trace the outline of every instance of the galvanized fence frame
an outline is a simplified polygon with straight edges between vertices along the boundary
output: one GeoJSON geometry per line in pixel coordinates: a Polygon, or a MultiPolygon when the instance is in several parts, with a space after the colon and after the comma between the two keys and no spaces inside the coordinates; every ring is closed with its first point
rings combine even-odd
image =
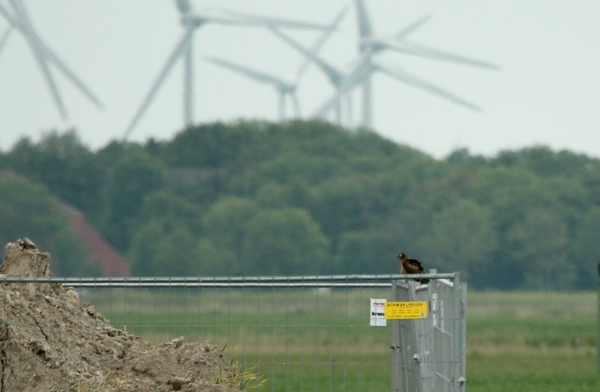
{"type": "MultiPolygon", "coordinates": [[[[274,335],[284,334],[286,355],[275,354],[275,337],[256,337],[256,353],[238,352],[225,340],[226,355],[235,357],[242,367],[264,375],[270,382],[265,390],[323,391],[367,391],[384,389],[376,378],[386,377],[388,386],[391,379],[393,391],[463,391],[464,389],[426,389],[426,377],[413,385],[400,380],[414,362],[413,358],[399,355],[401,351],[396,349],[408,338],[406,324],[424,325],[425,320],[392,322],[392,355],[389,355],[390,340],[389,333],[369,326],[369,294],[387,297],[391,288],[391,300],[426,300],[432,309],[431,295],[439,292],[436,288],[441,284],[457,284],[458,273],[442,274],[431,273],[419,276],[433,280],[430,285],[417,287],[403,275],[341,275],[319,276],[233,277],[174,277],[92,278],[32,278],[0,277],[0,283],[58,283],[78,289],[84,301],[91,291],[121,289],[125,291],[138,290],[158,291],[157,296],[175,290],[201,290],[203,297],[225,291],[230,299],[232,290],[242,294],[243,301],[257,301],[243,305],[256,306],[255,315],[242,321],[243,325],[232,326],[232,316],[224,313],[211,331],[227,329],[226,338],[232,340],[232,329],[239,329],[243,339],[254,331],[257,335],[264,330],[274,335]],[[306,305],[317,309],[316,318],[305,321],[291,320],[289,308],[298,308],[298,304],[289,303],[291,297],[305,301],[316,301],[316,305],[306,305]],[[288,353],[287,342],[291,331],[300,331],[308,355],[295,356],[288,353]],[[360,317],[356,317],[355,310],[337,309],[344,306],[342,293],[346,293],[346,309],[348,305],[348,295],[358,291],[361,306],[360,317]],[[291,369],[301,369],[299,384],[293,379],[291,369]],[[370,353],[359,345],[362,339],[370,342],[370,353]],[[386,368],[387,376],[382,376],[376,372],[386,368]],[[402,287],[410,288],[408,295],[402,294],[402,287]],[[339,348],[332,349],[333,341],[337,341],[339,348]],[[341,304],[335,299],[342,294],[341,304]],[[288,299],[277,302],[275,297],[288,299]],[[319,379],[316,373],[326,374],[319,379]],[[286,311],[275,308],[286,306],[286,311]],[[291,292],[301,293],[294,297],[291,292]],[[268,350],[274,351],[269,358],[268,350]]],[[[436,350],[433,355],[448,354],[443,346],[435,347],[423,343],[423,339],[417,337],[414,346],[421,350],[436,350]]],[[[457,327],[464,336],[465,324],[455,317],[464,313],[464,309],[451,314],[435,316],[461,324],[457,327]]],[[[458,340],[452,345],[462,344],[462,362],[453,364],[454,373],[464,375],[464,337],[461,344],[458,340]]],[[[134,329],[136,320],[112,326],[134,329]]],[[[200,308],[199,312],[207,315],[215,313],[215,309],[200,308]]],[[[422,359],[433,354],[417,351],[422,359]]],[[[136,310],[131,308],[132,317],[136,310]]]]}
{"type": "MultiPolygon", "coordinates": [[[[392,287],[392,301],[423,301],[428,303],[428,318],[412,320],[395,320],[393,324],[393,360],[392,391],[413,392],[464,392],[466,380],[466,284],[460,282],[460,273],[455,273],[452,279],[440,278],[431,279],[429,284],[423,285],[415,281],[393,280],[392,287]]],[[[431,276],[438,277],[433,269],[431,276]]]]}

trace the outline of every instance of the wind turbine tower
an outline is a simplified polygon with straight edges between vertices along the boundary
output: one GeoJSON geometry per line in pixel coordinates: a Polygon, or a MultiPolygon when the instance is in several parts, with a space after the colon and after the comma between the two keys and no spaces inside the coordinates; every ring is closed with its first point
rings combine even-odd
{"type": "Polygon", "coordinates": [[[296,93],[297,85],[295,82],[290,82],[274,75],[223,59],[214,57],[207,56],[204,58],[208,61],[235,72],[261,83],[272,85],[274,86],[279,95],[279,104],[278,106],[279,120],[282,121],[286,118],[286,99],[289,95],[295,108],[295,115],[300,118],[300,107],[296,93]]]}
{"type": "MultiPolygon", "coordinates": [[[[295,50],[305,57],[305,64],[312,62],[322,71],[336,90],[339,90],[343,81],[344,75],[332,65],[318,56],[318,52],[333,30],[337,28],[347,12],[348,8],[345,6],[332,22],[330,29],[315,44],[312,48],[306,48],[289,36],[285,34],[275,27],[269,27],[272,32],[295,50]]],[[[341,126],[342,118],[342,110],[340,98],[335,104],[335,109],[336,123],[341,126]]],[[[349,119],[351,115],[351,98],[347,95],[347,112],[349,119]]],[[[304,65],[299,71],[299,73],[306,69],[304,65]]]]}
{"type": "MultiPolygon", "coordinates": [[[[296,92],[301,78],[307,70],[309,64],[314,61],[310,56],[316,56],[320,49],[326,42],[336,28],[347,12],[348,8],[344,7],[340,13],[335,17],[331,24],[315,42],[310,49],[305,49],[291,39],[293,45],[297,45],[300,49],[300,53],[306,57],[298,69],[294,81],[288,81],[278,76],[274,75],[223,59],[212,57],[206,57],[206,60],[245,76],[258,82],[274,86],[279,95],[279,121],[286,120],[286,98],[290,98],[293,104],[295,111],[295,116],[300,118],[301,114],[300,106],[296,92]]],[[[286,36],[273,26],[269,25],[269,29],[277,35],[286,40],[286,36]]]]}
{"type": "MultiPolygon", "coordinates": [[[[358,30],[359,32],[359,53],[365,60],[365,62],[370,63],[374,51],[372,46],[368,44],[368,39],[373,36],[373,29],[365,6],[362,0],[355,0],[355,4],[358,30]]],[[[370,72],[365,78],[362,84],[363,88],[362,122],[363,128],[372,129],[372,78],[370,72]]]]}
{"type": "Polygon", "coordinates": [[[194,10],[189,0],[174,0],[181,17],[181,24],[184,30],[179,40],[149,90],[124,133],[124,141],[128,138],[155,97],[160,88],[178,60],[183,56],[184,70],[183,82],[184,86],[184,113],[183,118],[185,126],[191,125],[194,121],[194,75],[192,42],[194,33],[201,27],[209,23],[233,26],[260,27],[267,25],[273,25],[292,28],[311,29],[325,29],[327,26],[304,22],[250,15],[228,16],[224,17],[211,15],[205,12],[199,13],[194,10]]]}
{"type": "Polygon", "coordinates": [[[373,58],[381,51],[389,50],[408,55],[451,62],[488,69],[497,70],[497,66],[487,62],[456,55],[433,48],[408,42],[406,38],[429,19],[429,17],[422,18],[392,37],[383,37],[375,36],[374,31],[363,0],[355,0],[355,6],[359,36],[359,48],[360,60],[354,71],[354,75],[351,74],[347,80],[347,89],[359,83],[363,85],[363,127],[371,129],[373,116],[372,111],[372,79],[371,75],[373,71],[380,71],[406,83],[425,90],[475,110],[480,110],[475,106],[407,72],[385,65],[373,58]],[[360,77],[360,82],[356,79],[360,77]]]}

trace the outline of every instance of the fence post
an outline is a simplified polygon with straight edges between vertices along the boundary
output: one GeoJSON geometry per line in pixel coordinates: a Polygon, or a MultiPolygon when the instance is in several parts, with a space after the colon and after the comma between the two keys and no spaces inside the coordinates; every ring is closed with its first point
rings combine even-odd
{"type": "Polygon", "coordinates": [[[403,301],[426,301],[428,305],[428,319],[406,319],[392,320],[392,359],[391,386],[393,392],[464,392],[466,380],[466,302],[467,284],[460,282],[460,274],[456,272],[448,279],[435,277],[437,271],[433,270],[429,272],[432,277],[428,286],[424,287],[412,281],[403,279],[392,279],[392,302],[403,301]]]}
{"type": "Polygon", "coordinates": [[[461,392],[465,392],[466,376],[466,334],[467,322],[466,318],[467,306],[467,283],[462,283],[460,286],[461,305],[459,315],[461,328],[459,334],[460,335],[461,347],[460,363],[461,369],[460,373],[458,375],[458,390],[461,392]]]}
{"type": "MultiPolygon", "coordinates": [[[[392,365],[394,369],[392,372],[394,379],[392,383],[392,390],[395,392],[410,392],[415,391],[417,381],[415,377],[415,369],[412,369],[411,354],[414,349],[415,340],[413,335],[414,329],[409,327],[407,321],[414,321],[410,320],[392,319],[393,347],[393,358],[392,365]]],[[[410,290],[410,284],[403,282],[399,279],[392,280],[392,302],[402,302],[414,300],[410,290]]]]}
{"type": "MultiPolygon", "coordinates": [[[[392,324],[392,340],[391,353],[392,357],[391,388],[392,392],[398,392],[402,391],[402,382],[403,378],[401,366],[401,350],[402,350],[400,338],[400,327],[399,320],[390,320],[392,324]]],[[[391,293],[392,302],[398,301],[399,296],[398,291],[398,279],[392,280],[391,293]]]]}
{"type": "Polygon", "coordinates": [[[452,380],[453,390],[458,391],[460,390],[458,382],[459,375],[461,375],[462,362],[461,358],[462,340],[462,335],[461,330],[462,322],[460,318],[461,298],[460,291],[461,293],[460,273],[456,271],[453,283],[454,310],[453,317],[454,315],[453,325],[453,334],[452,355],[451,353],[454,367],[452,380]]]}
{"type": "Polygon", "coordinates": [[[597,308],[598,306],[597,313],[597,332],[596,345],[597,351],[596,349],[597,365],[597,374],[599,378],[600,376],[600,262],[598,265],[598,291],[597,308]]]}

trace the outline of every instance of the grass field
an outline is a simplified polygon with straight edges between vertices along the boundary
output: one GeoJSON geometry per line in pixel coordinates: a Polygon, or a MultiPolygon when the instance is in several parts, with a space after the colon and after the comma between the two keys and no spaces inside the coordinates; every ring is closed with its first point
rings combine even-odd
{"type": "Polygon", "coordinates": [[[597,329],[597,295],[593,293],[470,293],[468,297],[467,342],[467,368],[468,390],[477,392],[500,391],[521,391],[525,392],[546,391],[600,391],[600,379],[596,375],[596,354],[595,345],[597,329]]]}
{"type": "MultiPolygon", "coordinates": [[[[162,290],[151,291],[119,290],[82,292],[82,299],[95,305],[116,327],[125,328],[155,342],[161,342],[183,335],[188,340],[209,340],[224,347],[227,356],[243,364],[244,368],[263,375],[267,380],[261,390],[318,391],[384,391],[390,389],[390,355],[391,327],[369,327],[368,322],[369,298],[389,298],[389,290],[373,289],[338,291],[317,293],[310,290],[249,291],[229,290],[162,290]]],[[[467,390],[471,392],[518,391],[600,391],[600,379],[596,375],[596,348],[597,297],[595,293],[577,293],[469,292],[468,298],[467,341],[467,390]]]]}

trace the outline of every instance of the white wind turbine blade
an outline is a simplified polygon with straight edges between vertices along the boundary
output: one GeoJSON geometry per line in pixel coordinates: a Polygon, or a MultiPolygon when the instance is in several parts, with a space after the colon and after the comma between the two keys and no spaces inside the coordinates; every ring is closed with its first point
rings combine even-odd
{"type": "Polygon", "coordinates": [[[176,0],[176,5],[180,13],[180,14],[184,15],[190,12],[192,8],[191,4],[189,0],[176,0]]]}
{"type": "MultiPolygon", "coordinates": [[[[35,37],[40,46],[40,49],[47,60],[50,60],[63,75],[67,78],[86,96],[99,108],[103,110],[103,105],[99,99],[91,91],[75,74],[66,64],[37,34],[35,37]]],[[[0,3],[0,12],[11,25],[15,29],[20,31],[27,40],[27,34],[22,25],[22,23],[12,17],[4,7],[0,3]]]]}
{"type": "Polygon", "coordinates": [[[453,54],[436,49],[420,45],[412,44],[404,42],[399,42],[387,39],[388,40],[376,40],[377,44],[389,49],[405,54],[421,57],[457,63],[472,66],[488,69],[497,70],[500,68],[499,67],[491,63],[458,55],[453,54]]]}
{"type": "Polygon", "coordinates": [[[353,69],[343,80],[332,97],[318,108],[313,115],[313,117],[321,118],[325,116],[329,110],[335,107],[342,97],[347,94],[359,84],[369,77],[373,71],[374,67],[370,60],[370,55],[366,52],[355,65],[353,69]]]}
{"type": "Polygon", "coordinates": [[[286,116],[286,95],[290,94],[295,108],[296,114],[299,115],[300,110],[296,95],[295,94],[296,86],[278,77],[238,64],[222,59],[213,57],[205,56],[206,60],[262,83],[275,86],[279,95],[279,118],[282,122],[286,116]]]}
{"type": "MultiPolygon", "coordinates": [[[[193,54],[193,35],[183,53],[183,93],[184,115],[184,122],[185,126],[189,126],[193,124],[194,120],[194,70],[193,65],[194,61],[193,54]]],[[[179,12],[182,18],[183,25],[185,25],[184,21],[192,11],[192,5],[190,0],[175,0],[179,12]]]]}
{"type": "Polygon", "coordinates": [[[211,16],[204,14],[190,13],[183,16],[181,21],[184,26],[192,26],[199,27],[205,24],[210,23],[225,25],[241,26],[254,27],[260,27],[265,24],[257,21],[251,20],[236,19],[219,17],[211,16]]]}
{"type": "Polygon", "coordinates": [[[338,108],[340,101],[342,96],[347,93],[355,86],[363,80],[361,79],[355,79],[355,81],[351,83],[345,83],[344,86],[335,91],[332,97],[319,106],[312,116],[314,118],[324,118],[330,110],[338,108]]]}
{"type": "Polygon", "coordinates": [[[425,15],[414,22],[396,34],[394,37],[397,40],[403,40],[431,19],[433,17],[430,15],[425,15]]]}
{"type": "MultiPolygon", "coordinates": [[[[338,70],[317,56],[315,52],[309,51],[290,37],[284,34],[278,30],[270,26],[271,31],[295,49],[307,57],[311,61],[315,63],[326,75],[333,86],[334,86],[338,91],[343,83],[344,77],[338,70]]],[[[332,106],[336,111],[337,120],[339,125],[340,113],[340,107],[339,102],[340,98],[338,97],[335,101],[330,104],[325,105],[323,109],[323,114],[319,114],[318,117],[322,117],[332,106]]]]}
{"type": "Polygon", "coordinates": [[[1,2],[0,5],[0,13],[9,24],[9,26],[6,31],[5,36],[9,36],[11,29],[20,30],[20,26],[19,23],[2,4],[1,2]]]}
{"type": "Polygon", "coordinates": [[[295,86],[285,80],[258,70],[254,69],[222,59],[214,57],[205,56],[206,60],[244,75],[259,82],[267,84],[275,85],[278,89],[286,91],[294,90],[295,86]]]}
{"type": "Polygon", "coordinates": [[[287,35],[283,33],[276,28],[270,27],[270,30],[276,35],[287,43],[293,48],[308,58],[318,66],[328,77],[331,82],[334,86],[338,87],[342,84],[343,75],[336,69],[328,63],[319,57],[314,53],[310,51],[301,45],[296,41],[287,35]]]}
{"type": "Polygon", "coordinates": [[[248,23],[265,25],[298,29],[327,30],[331,27],[316,23],[295,20],[291,19],[275,17],[269,17],[260,15],[256,15],[237,11],[232,11],[219,8],[217,10],[222,13],[239,18],[237,20],[241,23],[248,23]]]}
{"type": "Polygon", "coordinates": [[[358,28],[361,39],[367,39],[373,37],[374,33],[366,7],[363,0],[355,0],[355,8],[356,8],[358,28]]]}
{"type": "MultiPolygon", "coordinates": [[[[349,7],[346,5],[334,19],[330,25],[330,26],[314,44],[309,51],[311,53],[315,56],[317,55],[321,48],[326,42],[329,38],[334,30],[336,30],[339,24],[344,18],[348,11],[349,7]]],[[[296,82],[301,78],[312,61],[310,56],[306,56],[305,60],[301,66],[298,70],[296,76],[296,82]]]]}
{"type": "Polygon", "coordinates": [[[377,70],[404,83],[428,92],[432,94],[460,105],[477,112],[482,112],[482,109],[476,105],[469,102],[447,91],[403,70],[397,68],[393,68],[378,62],[374,65],[377,70]]]}
{"type": "Polygon", "coordinates": [[[0,39],[0,54],[1,54],[5,46],[12,31],[12,26],[9,26],[5,31],[1,38],[0,39]]]}
{"type": "Polygon", "coordinates": [[[43,49],[43,45],[39,41],[36,33],[29,19],[29,16],[21,1],[13,0],[9,0],[10,3],[15,13],[22,32],[28,43],[49,88],[53,99],[58,109],[63,120],[68,118],[67,112],[64,103],[56,85],[55,81],[46,61],[47,59],[43,49]]]}
{"type": "Polygon", "coordinates": [[[104,109],[104,106],[100,100],[70,68],[66,64],[53,50],[42,42],[44,51],[45,51],[48,58],[56,67],[59,72],[73,83],[75,87],[77,87],[83,95],[84,95],[91,101],[100,109],[104,109]]]}
{"type": "Polygon", "coordinates": [[[166,77],[178,59],[184,52],[189,44],[194,33],[197,27],[195,26],[189,26],[184,33],[157,77],[131,122],[124,133],[124,140],[128,140],[127,139],[151,102],[164,81],[166,77]]]}

